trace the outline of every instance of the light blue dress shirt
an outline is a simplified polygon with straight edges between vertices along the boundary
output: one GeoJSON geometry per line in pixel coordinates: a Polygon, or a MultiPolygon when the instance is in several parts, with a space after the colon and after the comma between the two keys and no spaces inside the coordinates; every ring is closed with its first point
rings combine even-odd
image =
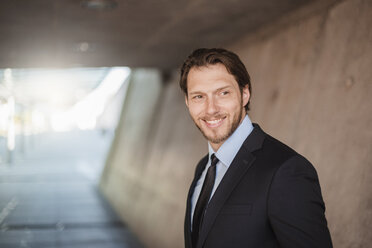
{"type": "Polygon", "coordinates": [[[195,187],[191,200],[192,207],[191,212],[191,219],[193,216],[197,201],[200,194],[203,183],[208,169],[211,164],[211,160],[210,157],[214,152],[219,161],[216,166],[216,176],[214,186],[211,195],[211,199],[222,179],[229,167],[242,145],[245,140],[252,131],[253,127],[252,123],[247,114],[242,122],[234,132],[220,147],[216,153],[208,142],[209,155],[209,159],[207,164],[204,170],[195,187]]]}

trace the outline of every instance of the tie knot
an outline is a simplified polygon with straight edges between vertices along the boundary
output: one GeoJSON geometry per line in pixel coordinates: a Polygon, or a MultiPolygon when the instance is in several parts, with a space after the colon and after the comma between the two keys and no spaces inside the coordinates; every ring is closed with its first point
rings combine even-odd
{"type": "Polygon", "coordinates": [[[216,157],[214,153],[211,155],[211,166],[215,166],[218,162],[219,161],[217,157],[216,157]]]}

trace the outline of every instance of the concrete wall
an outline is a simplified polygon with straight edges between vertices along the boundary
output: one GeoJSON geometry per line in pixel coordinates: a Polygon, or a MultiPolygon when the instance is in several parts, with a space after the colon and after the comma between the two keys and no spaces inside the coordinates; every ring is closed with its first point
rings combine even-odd
{"type": "Polygon", "coordinates": [[[133,72],[118,129],[101,181],[101,188],[116,210],[147,247],[164,248],[169,247],[174,248],[183,247],[183,222],[185,207],[185,203],[188,187],[192,179],[194,167],[203,154],[207,151],[206,144],[188,115],[183,96],[175,82],[165,85],[161,84],[161,78],[158,72],[146,70],[137,70],[133,72]]]}
{"type": "MultiPolygon", "coordinates": [[[[328,1],[328,5],[317,4],[293,13],[229,46],[241,56],[251,74],[253,83],[253,94],[250,117],[268,132],[288,144],[307,157],[317,168],[327,209],[326,214],[335,247],[343,248],[358,247],[369,247],[372,242],[372,197],[370,190],[372,175],[372,100],[372,0],[346,0],[342,1],[328,1]]],[[[185,107],[183,97],[178,88],[176,76],[169,84],[162,84],[160,75],[155,71],[137,70],[133,74],[117,132],[101,181],[101,188],[114,207],[147,247],[172,248],[183,247],[183,221],[187,189],[191,181],[196,162],[206,151],[206,144],[199,132],[193,125],[185,107]]]]}
{"type": "Polygon", "coordinates": [[[252,119],[262,124],[264,129],[285,142],[307,157],[317,168],[327,209],[326,213],[335,247],[369,247],[372,242],[372,196],[371,191],[372,169],[372,42],[372,0],[348,0],[336,4],[308,18],[299,20],[271,35],[274,27],[269,27],[256,36],[248,36],[229,47],[239,54],[253,77],[252,119]]]}

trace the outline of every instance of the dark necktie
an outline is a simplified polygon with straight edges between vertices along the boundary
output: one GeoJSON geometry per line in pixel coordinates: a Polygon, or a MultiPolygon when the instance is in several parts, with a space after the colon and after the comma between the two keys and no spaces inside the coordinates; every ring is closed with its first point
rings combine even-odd
{"type": "Polygon", "coordinates": [[[211,164],[207,172],[197,203],[194,211],[192,227],[192,239],[193,247],[196,247],[197,242],[199,235],[200,228],[201,228],[205,210],[208,204],[210,197],[214,184],[216,173],[216,165],[219,161],[217,157],[213,154],[211,156],[211,164]]]}

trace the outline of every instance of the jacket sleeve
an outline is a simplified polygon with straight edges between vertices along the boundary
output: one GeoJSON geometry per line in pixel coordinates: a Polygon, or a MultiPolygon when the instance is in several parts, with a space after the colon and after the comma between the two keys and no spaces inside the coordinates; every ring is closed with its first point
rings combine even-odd
{"type": "Polygon", "coordinates": [[[325,208],[321,193],[318,177],[314,167],[306,159],[299,155],[295,155],[282,164],[276,172],[272,180],[268,197],[268,214],[271,225],[281,247],[286,248],[328,248],[332,247],[332,243],[325,216],[325,208]]]}

